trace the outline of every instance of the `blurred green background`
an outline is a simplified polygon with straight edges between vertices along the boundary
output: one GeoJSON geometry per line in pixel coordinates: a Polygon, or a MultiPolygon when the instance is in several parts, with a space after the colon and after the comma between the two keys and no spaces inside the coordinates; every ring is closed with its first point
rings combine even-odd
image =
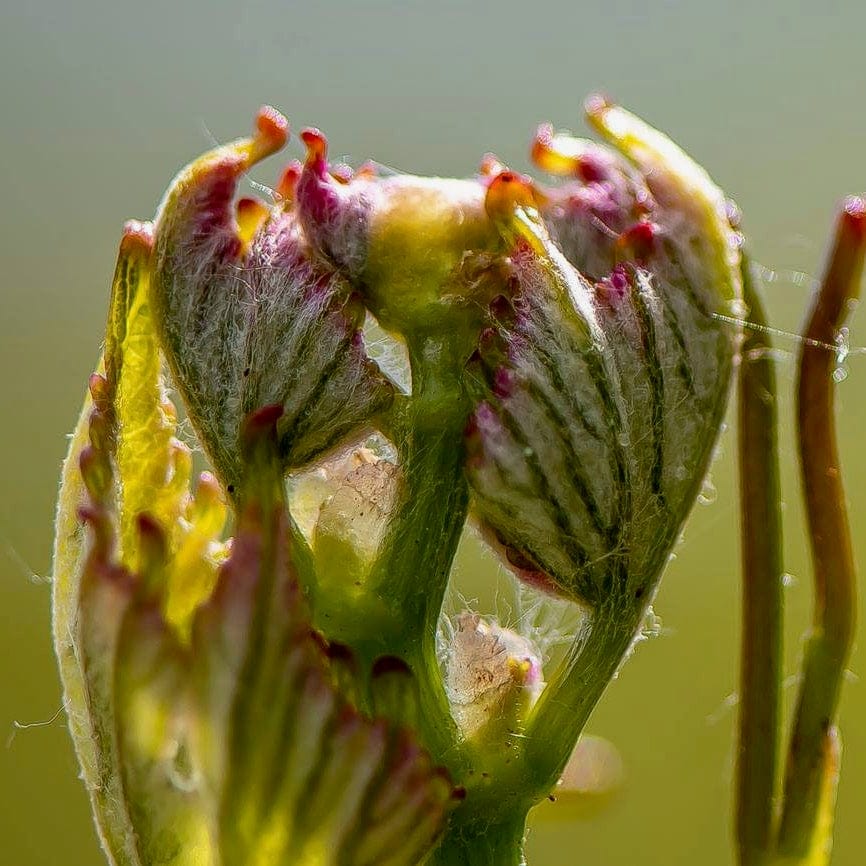
{"type": "MultiPolygon", "coordinates": [[[[0,288],[0,485],[0,862],[22,866],[96,866],[101,862],[65,728],[49,634],[49,574],[52,514],[60,463],[101,338],[116,245],[124,218],[150,216],[175,169],[213,142],[246,133],[258,105],[269,101],[286,111],[295,129],[312,123],[328,131],[333,155],[358,162],[370,156],[396,168],[423,173],[470,175],[487,149],[524,168],[529,137],[540,120],[579,130],[582,99],[600,88],[666,131],[703,163],[742,207],[755,256],[768,270],[768,302],[776,326],[795,330],[820,261],[835,205],[844,194],[864,190],[866,5],[861,2],[550,2],[276,2],[57,0],[16,4],[6,0],[0,12],[0,241],[3,267],[0,288]]],[[[696,508],[657,601],[664,633],[641,647],[604,699],[589,727],[618,744],[628,775],[622,792],[590,818],[553,805],[536,815],[529,841],[530,864],[731,864],[730,815],[738,635],[738,566],[732,432],[727,432],[713,471],[717,501],[696,508]]],[[[860,865],[866,843],[866,688],[852,676],[842,700],[844,755],[834,864],[860,865]]],[[[866,563],[866,461],[862,433],[866,419],[866,358],[853,354],[839,392],[841,435],[859,559],[866,563]]],[[[790,573],[787,671],[793,675],[811,596],[789,427],[783,438],[790,573]]],[[[795,341],[781,339],[781,386],[789,392],[794,372],[795,341]]],[[[478,586],[489,566],[469,552],[459,566],[464,577],[478,586]]],[[[866,321],[852,327],[852,346],[866,344],[866,321]]],[[[273,161],[254,173],[266,184],[277,176],[273,161]]],[[[863,639],[851,669],[864,667],[863,639]]]]}

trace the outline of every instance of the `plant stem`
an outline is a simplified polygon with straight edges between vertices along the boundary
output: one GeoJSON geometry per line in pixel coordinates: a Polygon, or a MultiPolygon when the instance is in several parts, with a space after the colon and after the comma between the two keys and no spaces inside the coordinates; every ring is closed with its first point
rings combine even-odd
{"type": "Polygon", "coordinates": [[[424,866],[492,866],[525,866],[526,861],[523,852],[523,841],[525,834],[525,816],[515,817],[509,816],[494,823],[481,822],[468,824],[453,819],[448,825],[441,842],[424,866]]]}
{"type": "Polygon", "coordinates": [[[780,704],[783,603],[783,570],[781,504],[777,435],[777,403],[774,365],[770,353],[772,347],[765,330],[766,316],[755,285],[751,262],[744,257],[742,266],[744,293],[750,322],[758,327],[746,331],[739,370],[739,465],[742,549],[742,625],[738,757],[736,788],[736,836],[740,866],[756,866],[766,862],[774,847],[774,801],[776,785],[780,704]]]}
{"type": "Polygon", "coordinates": [[[412,371],[413,393],[393,417],[391,434],[399,451],[403,482],[398,505],[394,511],[386,538],[369,579],[371,589],[393,609],[395,629],[382,637],[378,652],[400,656],[410,664],[418,682],[421,707],[419,723],[424,740],[439,762],[454,750],[455,732],[438,664],[435,642],[439,616],[453,561],[465,522],[468,505],[468,489],[464,474],[463,430],[468,409],[462,383],[463,355],[444,337],[425,337],[408,341],[412,371]]]}
{"type": "Polygon", "coordinates": [[[806,649],[800,693],[788,759],[783,810],[778,844],[781,855],[804,858],[813,849],[822,796],[840,687],[853,639],[856,604],[856,576],[835,432],[833,370],[838,361],[827,345],[836,345],[840,329],[858,293],[866,245],[866,201],[850,198],[840,215],[825,277],[817,294],[803,335],[798,384],[798,427],[800,463],[814,573],[815,602],[813,622],[806,649]]]}
{"type": "Polygon", "coordinates": [[[523,753],[519,769],[523,787],[522,793],[530,805],[549,793],[557,783],[576,742],[603,693],[612,680],[637,635],[644,616],[643,608],[631,610],[616,602],[610,602],[610,616],[606,604],[595,612],[589,633],[585,640],[577,641],[536,704],[526,727],[523,753]]]}
{"type": "MultiPolygon", "coordinates": [[[[381,552],[376,561],[370,581],[380,592],[400,605],[401,629],[396,639],[415,645],[420,638],[433,640],[452,563],[465,521],[468,504],[468,489],[464,474],[463,430],[468,409],[456,371],[453,377],[439,358],[448,352],[448,346],[438,342],[412,354],[413,394],[396,425],[404,488],[381,552]]],[[[411,648],[399,646],[392,649],[400,655],[411,648]]]]}

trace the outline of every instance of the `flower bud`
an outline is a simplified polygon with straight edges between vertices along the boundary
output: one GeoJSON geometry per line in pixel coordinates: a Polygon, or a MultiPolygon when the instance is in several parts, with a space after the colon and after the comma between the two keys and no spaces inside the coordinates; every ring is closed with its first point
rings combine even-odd
{"type": "Polygon", "coordinates": [[[400,480],[398,467],[387,459],[380,459],[367,448],[355,452],[358,465],[339,481],[335,491],[322,503],[312,537],[312,547],[317,559],[321,583],[340,584],[342,594],[352,594],[352,587],[360,588],[368,574],[385,534],[399,490],[400,480]]]}
{"type": "Polygon", "coordinates": [[[560,186],[544,190],[545,198],[540,208],[545,224],[553,240],[573,265],[592,282],[606,277],[619,259],[618,246],[620,237],[629,227],[646,218],[650,212],[651,198],[643,177],[619,155],[597,143],[556,134],[550,125],[539,126],[532,148],[532,157],[538,167],[551,174],[565,177],[567,181],[560,186]]]}
{"type": "Polygon", "coordinates": [[[737,334],[727,323],[739,296],[736,248],[719,191],[673,144],[614,106],[596,101],[590,117],[621,153],[540,130],[533,155],[541,166],[569,177],[560,187],[544,190],[487,156],[479,178],[467,180],[390,176],[329,164],[323,134],[305,130],[306,162],[289,164],[276,186],[273,205],[235,196],[240,175],[286,142],[287,121],[270,108],[259,112],[256,135],[206,153],[176,176],[153,224],[128,225],[115,275],[104,358],[73,438],[58,509],[54,591],[55,640],[74,740],[107,853],[113,862],[329,863],[410,865],[425,859],[459,793],[419,743],[480,783],[452,835],[487,828],[500,783],[511,807],[550,789],[576,735],[569,722],[576,683],[590,702],[629,646],[660,571],[702,480],[724,407],[737,334]],[[615,613],[578,640],[544,695],[540,652],[528,639],[470,612],[458,617],[440,682],[431,639],[470,497],[483,528],[522,578],[549,591],[615,613]],[[383,330],[403,341],[413,379],[392,407],[396,388],[368,355],[361,335],[368,309],[383,330]],[[177,415],[167,395],[163,354],[219,481],[205,472],[191,494],[192,454],[177,438],[177,415]],[[221,537],[228,512],[220,481],[234,500],[235,537],[221,537]],[[376,427],[382,453],[356,445],[367,427],[376,427]],[[624,598],[636,616],[616,617],[624,598]],[[290,516],[284,476],[292,472],[290,516]]]}
{"type": "Polygon", "coordinates": [[[367,424],[392,399],[393,386],[367,356],[360,330],[365,314],[352,285],[312,251],[291,201],[296,174],[292,165],[277,189],[284,202],[271,208],[244,198],[234,210],[232,201],[239,178],[252,164],[281,147],[287,136],[286,121],[270,108],[259,113],[257,136],[212,150],[179,173],[161,205],[155,228],[155,305],[163,346],[193,422],[224,483],[235,485],[243,473],[238,441],[242,417],[262,406],[278,404],[284,409],[278,428],[280,457],[285,467],[295,468],[312,460],[367,424]]]}
{"type": "Polygon", "coordinates": [[[526,180],[504,170],[491,180],[486,203],[510,247],[508,292],[490,305],[487,324],[469,368],[477,405],[467,429],[468,472],[477,511],[507,551],[519,574],[554,592],[598,606],[614,594],[646,602],[702,482],[725,407],[737,334],[714,313],[730,316],[739,297],[736,239],[726,220],[723,198],[704,173],[668,140],[619,108],[593,103],[593,121],[636,163],[636,170],[611,151],[578,142],[567,145],[548,135],[536,152],[542,164],[559,169],[570,164],[579,189],[540,193],[526,180]],[[605,239],[595,236],[602,223],[605,239]]]}
{"type": "Polygon", "coordinates": [[[500,242],[484,209],[484,186],[477,181],[397,175],[379,178],[368,171],[359,171],[347,182],[337,179],[327,161],[326,139],[318,130],[305,130],[302,135],[309,152],[297,188],[298,212],[310,244],[360,288],[365,301],[383,328],[406,336],[416,332],[431,332],[439,328],[468,335],[477,329],[478,299],[490,297],[486,281],[481,277],[491,254],[499,252],[500,242]]]}
{"type": "Polygon", "coordinates": [[[466,611],[457,617],[452,638],[447,648],[445,685],[454,718],[463,737],[488,744],[493,739],[516,733],[544,686],[540,653],[532,642],[513,631],[482,619],[478,614],[466,611]]]}
{"type": "MultiPolygon", "coordinates": [[[[104,369],[90,379],[90,392],[64,469],[55,560],[55,638],[71,727],[105,851],[112,863],[177,863],[180,856],[194,863],[285,862],[415,865],[429,851],[460,794],[400,721],[368,718],[351,699],[363,689],[345,687],[347,670],[312,627],[310,611],[295,572],[279,455],[282,406],[266,406],[244,420],[238,439],[247,473],[238,500],[238,521],[228,557],[220,537],[227,512],[216,480],[205,472],[193,496],[188,489],[188,451],[175,448],[173,411],[166,402],[142,263],[150,253],[149,234],[126,228],[113,291],[104,369]]],[[[416,688],[407,667],[398,690],[405,695],[416,688]]]]}

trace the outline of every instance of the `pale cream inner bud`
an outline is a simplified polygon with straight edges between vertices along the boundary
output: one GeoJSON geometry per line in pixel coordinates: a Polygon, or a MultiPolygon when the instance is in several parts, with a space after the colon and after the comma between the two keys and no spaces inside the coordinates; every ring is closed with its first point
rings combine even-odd
{"type": "MultiPolygon", "coordinates": [[[[387,463],[396,469],[396,448],[380,433],[373,433],[364,442],[334,453],[313,468],[290,476],[287,483],[291,513],[303,535],[311,543],[324,506],[348,481],[349,477],[358,469],[368,464],[387,463]]],[[[379,491],[379,507],[384,504],[382,499],[385,491],[379,491]]],[[[382,467],[379,472],[389,472],[388,467],[382,467]]]]}
{"type": "Polygon", "coordinates": [[[485,620],[477,613],[465,611],[457,616],[445,661],[445,684],[455,721],[464,737],[471,739],[487,726],[501,721],[507,727],[516,722],[535,702],[544,686],[540,652],[532,641],[511,630],[485,620]]]}
{"type": "Polygon", "coordinates": [[[313,548],[318,557],[340,554],[344,547],[347,556],[356,559],[362,568],[371,565],[381,541],[394,503],[398,470],[394,463],[373,457],[367,452],[358,452],[361,463],[348,474],[335,492],[322,504],[313,534],[313,548]]]}
{"type": "Polygon", "coordinates": [[[300,529],[310,543],[317,562],[320,584],[337,583],[346,591],[362,586],[371,569],[382,541],[399,492],[400,474],[393,445],[381,434],[374,434],[362,445],[336,454],[315,469],[296,476],[289,481],[291,511],[300,529]]]}

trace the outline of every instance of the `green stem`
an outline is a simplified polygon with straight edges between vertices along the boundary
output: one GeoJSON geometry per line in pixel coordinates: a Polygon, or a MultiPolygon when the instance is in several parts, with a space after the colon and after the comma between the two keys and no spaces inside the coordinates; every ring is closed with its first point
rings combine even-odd
{"type": "Polygon", "coordinates": [[[827,345],[833,345],[858,293],[866,246],[866,201],[851,198],[840,215],[826,275],[817,294],[803,335],[798,386],[798,427],[800,463],[814,573],[815,606],[813,622],[806,649],[800,693],[789,752],[778,846],[784,856],[806,857],[814,845],[825,778],[841,684],[853,640],[856,605],[856,575],[835,431],[833,370],[838,361],[827,345]]]}
{"type": "Polygon", "coordinates": [[[525,834],[525,816],[510,816],[491,823],[482,822],[467,824],[452,819],[439,845],[424,866],[501,866],[525,866],[526,861],[523,852],[523,842],[525,834]]]}
{"type": "Polygon", "coordinates": [[[424,637],[432,639],[453,560],[466,517],[468,490],[463,471],[464,454],[462,434],[468,407],[457,367],[446,340],[429,339],[409,344],[413,386],[412,396],[398,400],[386,418],[380,419],[380,427],[396,447],[399,459],[398,499],[389,512],[387,532],[356,601],[321,588],[317,602],[317,624],[329,638],[350,644],[364,662],[383,654],[407,655],[416,653],[415,645],[424,637]]]}
{"type": "Polygon", "coordinates": [[[619,668],[640,629],[644,615],[644,607],[635,610],[613,599],[599,608],[593,615],[590,632],[584,641],[576,644],[540,697],[527,724],[523,759],[526,775],[536,783],[531,794],[533,803],[549,793],[556,784],[588,719],[619,668]]]}
{"type": "Polygon", "coordinates": [[[412,651],[419,639],[433,640],[453,560],[465,522],[468,504],[468,490],[463,471],[464,457],[462,434],[467,411],[464,398],[455,382],[444,382],[440,370],[431,370],[424,360],[416,359],[413,365],[413,395],[395,424],[401,461],[402,491],[383,546],[371,573],[370,584],[400,612],[400,631],[390,639],[409,646],[394,646],[389,650],[401,654],[412,651]]]}
{"type": "Polygon", "coordinates": [[[413,504],[383,551],[379,563],[387,577],[376,591],[400,604],[404,628],[387,636],[387,643],[381,648],[386,654],[399,656],[409,662],[418,683],[421,704],[419,724],[426,743],[440,762],[454,746],[453,724],[437,660],[436,641],[437,623],[453,560],[461,535],[466,513],[467,497],[462,477],[456,479],[454,469],[462,470],[462,460],[455,467],[453,444],[440,434],[431,437],[420,432],[413,441],[414,457],[407,466],[406,485],[408,498],[413,504]]]}
{"type": "Polygon", "coordinates": [[[464,474],[463,430],[469,407],[462,386],[462,356],[447,339],[428,337],[408,341],[412,370],[413,394],[393,414],[390,431],[400,454],[402,481],[400,499],[390,521],[389,531],[368,580],[372,592],[391,607],[394,629],[380,634],[371,652],[400,656],[410,664],[418,681],[421,704],[420,723],[422,737],[437,759],[442,762],[455,745],[454,727],[437,660],[435,642],[439,615],[468,509],[468,489],[464,474]]]}
{"type": "Polygon", "coordinates": [[[757,866],[766,862],[774,847],[774,802],[776,786],[779,729],[783,607],[783,571],[781,505],[777,437],[776,382],[765,313],[755,285],[751,262],[744,257],[742,266],[744,293],[750,322],[757,327],[746,331],[739,370],[739,465],[742,549],[742,625],[739,718],[739,739],[736,788],[736,835],[740,866],[757,866]]]}
{"type": "Polygon", "coordinates": [[[472,753],[467,750],[459,757],[471,771],[462,776],[467,788],[467,798],[460,811],[464,821],[482,822],[485,815],[503,813],[525,816],[529,809],[554,789],[580,735],[597,703],[614,676],[640,628],[644,614],[643,608],[637,610],[612,600],[594,614],[590,629],[585,636],[577,638],[568,655],[542,693],[523,730],[511,748],[472,753]]]}

